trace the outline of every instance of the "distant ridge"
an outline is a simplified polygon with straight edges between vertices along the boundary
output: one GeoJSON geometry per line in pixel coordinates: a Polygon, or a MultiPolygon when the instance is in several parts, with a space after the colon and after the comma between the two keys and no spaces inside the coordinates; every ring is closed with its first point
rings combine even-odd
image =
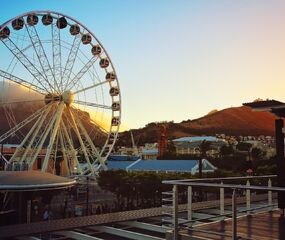
{"type": "Polygon", "coordinates": [[[194,120],[190,121],[185,121],[179,124],[200,134],[207,134],[224,133],[228,135],[274,135],[274,123],[275,117],[273,114],[266,112],[261,112],[253,111],[248,107],[243,106],[241,107],[236,107],[228,108],[194,120]]]}
{"type": "MultiPolygon", "coordinates": [[[[239,136],[240,135],[250,135],[254,136],[263,135],[274,135],[274,123],[275,117],[273,114],[266,112],[261,112],[253,111],[248,107],[243,106],[241,107],[234,107],[212,112],[198,119],[182,121],[181,123],[166,122],[167,130],[168,138],[173,139],[186,136],[192,136],[207,135],[222,134],[239,136]]],[[[157,142],[161,123],[149,123],[144,128],[136,129],[132,129],[136,145],[142,145],[145,143],[150,143],[157,142]]],[[[17,104],[13,105],[15,117],[18,123],[19,122],[31,114],[31,108],[38,109],[40,104],[35,105],[23,104],[17,104]]],[[[131,138],[130,131],[126,131],[119,134],[118,146],[131,146],[131,138]]],[[[0,135],[9,130],[9,126],[5,116],[4,109],[0,106],[0,135]]],[[[87,128],[92,127],[89,122],[89,117],[88,113],[84,113],[87,119],[85,123],[87,128]]],[[[31,126],[27,126],[22,131],[24,135],[31,126]]],[[[96,141],[100,145],[103,143],[97,138],[96,141]]]]}
{"type": "MultiPolygon", "coordinates": [[[[248,107],[243,106],[239,107],[234,107],[228,108],[218,111],[213,112],[212,113],[197,119],[183,121],[180,123],[175,123],[171,122],[165,123],[167,126],[168,138],[171,139],[177,138],[185,136],[206,135],[222,134],[238,136],[241,135],[250,135],[254,136],[263,135],[274,135],[274,123],[275,117],[273,114],[266,112],[261,112],[253,111],[248,107]]],[[[140,145],[149,142],[157,142],[159,134],[159,129],[160,123],[151,123],[146,125],[146,127],[139,129],[133,129],[132,132],[136,142],[140,145]]],[[[130,140],[130,134],[128,130],[120,134],[118,145],[131,145],[130,140]]]]}

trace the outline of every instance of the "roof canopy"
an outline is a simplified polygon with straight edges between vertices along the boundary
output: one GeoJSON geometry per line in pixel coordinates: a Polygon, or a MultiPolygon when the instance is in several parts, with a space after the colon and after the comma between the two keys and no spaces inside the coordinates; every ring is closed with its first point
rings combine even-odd
{"type": "Polygon", "coordinates": [[[0,171],[0,190],[11,191],[23,191],[46,190],[66,188],[72,186],[77,182],[73,179],[70,179],[39,171],[0,171]]]}
{"type": "Polygon", "coordinates": [[[176,139],[173,140],[173,142],[197,142],[208,141],[215,142],[213,141],[218,141],[219,139],[213,136],[195,136],[191,137],[183,137],[176,139]]]}
{"type": "Polygon", "coordinates": [[[279,101],[273,100],[267,100],[265,101],[258,101],[242,104],[245,106],[251,107],[253,110],[258,111],[264,111],[271,112],[278,116],[279,117],[285,117],[285,103],[279,101]]]}
{"type": "MultiPolygon", "coordinates": [[[[186,172],[191,172],[196,173],[194,172],[198,169],[198,165],[199,161],[197,160],[141,160],[141,159],[134,162],[132,161],[108,161],[108,165],[107,165],[109,169],[122,169],[130,171],[153,171],[186,172]]],[[[216,167],[211,164],[210,162],[205,159],[203,159],[203,166],[204,164],[203,170],[212,171],[216,170],[216,167]]]]}

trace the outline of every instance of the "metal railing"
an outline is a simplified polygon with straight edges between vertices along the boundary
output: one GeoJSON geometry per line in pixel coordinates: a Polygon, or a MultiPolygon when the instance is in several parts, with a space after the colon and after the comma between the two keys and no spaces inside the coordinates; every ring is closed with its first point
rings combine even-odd
{"type": "MultiPolygon", "coordinates": [[[[171,180],[163,181],[163,184],[172,185],[172,191],[167,192],[163,192],[162,201],[167,200],[165,205],[162,207],[169,207],[170,211],[167,214],[171,217],[172,239],[177,240],[178,236],[179,228],[182,227],[193,229],[192,223],[197,220],[193,220],[192,200],[193,196],[193,187],[199,188],[200,190],[204,188],[219,189],[220,191],[219,207],[220,213],[220,220],[224,220],[225,217],[230,215],[225,213],[225,205],[232,205],[231,217],[232,219],[232,239],[237,240],[237,212],[243,212],[249,215],[254,210],[267,207],[271,209],[275,206],[273,203],[273,196],[272,192],[276,192],[285,191],[285,188],[277,187],[272,187],[272,179],[276,177],[276,175],[268,175],[266,176],[254,176],[240,177],[218,178],[192,179],[176,180],[171,180]],[[183,186],[187,188],[187,219],[178,219],[178,205],[179,187],[183,186]],[[267,205],[251,208],[252,199],[256,201],[263,199],[257,196],[251,196],[252,191],[256,192],[260,191],[267,192],[267,205]],[[255,185],[251,185],[250,181],[263,180],[267,180],[267,186],[255,185]],[[232,190],[231,198],[225,200],[225,189],[232,190]],[[245,202],[246,206],[244,210],[238,211],[237,204],[245,202]],[[245,192],[245,197],[241,198],[237,198],[237,190],[241,190],[245,192]],[[230,181],[246,182],[243,184],[227,183],[230,181]]],[[[202,219],[205,220],[210,219],[211,217],[202,219]]]]}

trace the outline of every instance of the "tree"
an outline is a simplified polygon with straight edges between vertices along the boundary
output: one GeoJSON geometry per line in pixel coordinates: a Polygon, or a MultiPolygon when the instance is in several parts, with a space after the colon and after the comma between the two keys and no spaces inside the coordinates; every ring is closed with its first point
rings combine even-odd
{"type": "Polygon", "coordinates": [[[199,147],[200,149],[199,169],[199,178],[202,178],[202,159],[206,158],[207,154],[207,152],[210,148],[211,142],[204,140],[200,143],[199,147]]]}
{"type": "Polygon", "coordinates": [[[232,155],[234,152],[234,150],[232,146],[230,145],[226,146],[228,145],[223,145],[222,147],[221,145],[220,151],[220,155],[223,156],[232,155]]]}
{"type": "Polygon", "coordinates": [[[123,191],[122,188],[126,179],[127,172],[124,170],[111,170],[107,171],[103,171],[99,172],[98,180],[98,184],[102,189],[107,190],[111,192],[115,193],[117,200],[118,205],[120,206],[122,201],[122,195],[121,195],[123,191]]]}
{"type": "Polygon", "coordinates": [[[239,142],[236,147],[237,150],[241,151],[245,151],[249,152],[251,149],[252,145],[251,143],[243,142],[239,142]]]}
{"type": "Polygon", "coordinates": [[[252,145],[251,143],[243,142],[239,142],[236,147],[236,149],[240,151],[247,152],[248,156],[248,161],[251,161],[251,153],[252,145]]]}
{"type": "Polygon", "coordinates": [[[260,160],[265,156],[265,152],[260,148],[256,147],[253,147],[251,150],[251,155],[253,160],[260,160]]]}
{"type": "Polygon", "coordinates": [[[162,157],[162,159],[176,159],[177,155],[176,157],[176,148],[173,142],[173,141],[170,140],[169,142],[168,140],[167,147],[166,151],[162,157]]]}
{"type": "Polygon", "coordinates": [[[209,149],[210,151],[211,142],[204,140],[200,143],[199,147],[201,156],[204,158],[208,155],[206,154],[209,149]]]}

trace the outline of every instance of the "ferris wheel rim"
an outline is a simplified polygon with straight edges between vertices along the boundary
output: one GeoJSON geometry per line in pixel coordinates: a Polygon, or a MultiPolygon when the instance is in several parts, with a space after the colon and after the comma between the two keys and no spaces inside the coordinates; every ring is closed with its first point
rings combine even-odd
{"type": "MultiPolygon", "coordinates": [[[[7,26],[8,26],[16,19],[22,18],[27,16],[31,14],[34,14],[38,16],[42,16],[45,14],[49,14],[58,15],[58,19],[60,15],[60,17],[64,17],[71,20],[79,25],[91,35],[100,46],[110,63],[110,65],[116,77],[116,80],[115,78],[117,88],[120,89],[119,83],[115,68],[112,61],[110,56],[105,48],[98,38],[97,38],[93,32],[82,23],[74,18],[70,16],[56,11],[46,10],[37,10],[35,11],[30,11],[17,16],[7,21],[3,24],[0,27],[0,31],[1,31],[7,26]]],[[[111,124],[108,132],[108,136],[102,149],[101,155],[103,151],[107,146],[110,138],[113,133],[113,138],[111,145],[107,154],[106,153],[106,158],[110,153],[116,141],[118,134],[120,126],[120,124],[116,126],[115,127],[111,124]]],[[[121,115],[122,111],[121,98],[121,92],[119,92],[118,97],[120,106],[120,110],[118,112],[117,117],[119,118],[119,122],[121,123],[121,115]]],[[[113,118],[114,116],[114,112],[111,108],[112,116],[113,118]]],[[[111,83],[109,82],[110,87],[111,87],[111,83]]],[[[105,71],[107,71],[106,68],[105,71]]]]}

